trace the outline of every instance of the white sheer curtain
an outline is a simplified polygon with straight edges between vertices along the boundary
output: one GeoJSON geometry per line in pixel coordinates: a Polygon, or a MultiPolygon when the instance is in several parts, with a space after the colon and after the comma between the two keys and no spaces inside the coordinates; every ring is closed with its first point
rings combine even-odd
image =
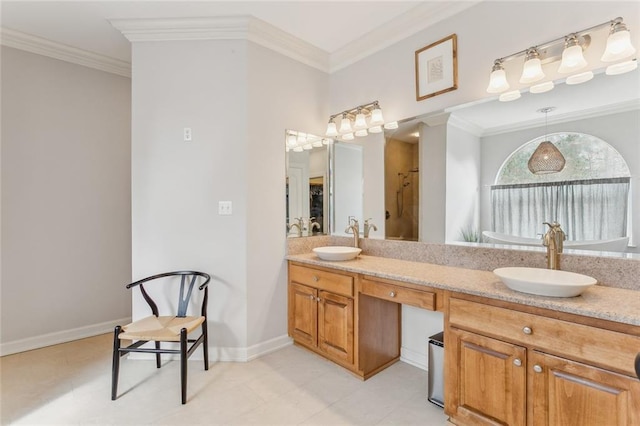
{"type": "Polygon", "coordinates": [[[567,235],[567,239],[576,241],[609,239],[626,236],[630,177],[565,181],[530,184],[496,185],[491,187],[492,227],[493,231],[511,235],[536,238],[545,232],[544,222],[556,221],[560,224],[567,235]]]}

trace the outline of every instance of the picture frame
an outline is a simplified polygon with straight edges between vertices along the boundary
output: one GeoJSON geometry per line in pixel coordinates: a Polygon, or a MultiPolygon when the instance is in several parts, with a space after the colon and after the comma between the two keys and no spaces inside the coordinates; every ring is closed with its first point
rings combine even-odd
{"type": "Polygon", "coordinates": [[[415,52],[416,101],[420,101],[457,89],[458,83],[457,56],[457,35],[453,34],[420,49],[415,52]]]}

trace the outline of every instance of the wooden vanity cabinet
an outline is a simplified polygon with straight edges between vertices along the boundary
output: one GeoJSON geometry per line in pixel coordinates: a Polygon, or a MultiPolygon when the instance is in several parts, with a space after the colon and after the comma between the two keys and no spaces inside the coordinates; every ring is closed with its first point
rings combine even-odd
{"type": "Polygon", "coordinates": [[[558,318],[563,316],[548,311],[531,309],[529,313],[518,310],[519,306],[503,303],[495,307],[489,299],[466,300],[450,296],[448,303],[445,372],[445,410],[451,416],[450,421],[458,425],[506,425],[553,426],[640,425],[640,381],[633,375],[633,358],[640,347],[640,336],[607,329],[607,322],[588,319],[589,325],[558,318]]]}
{"type": "Polygon", "coordinates": [[[342,365],[353,369],[354,359],[354,279],[352,275],[335,273],[325,270],[290,264],[289,269],[289,285],[288,332],[295,342],[309,348],[342,365]]]}

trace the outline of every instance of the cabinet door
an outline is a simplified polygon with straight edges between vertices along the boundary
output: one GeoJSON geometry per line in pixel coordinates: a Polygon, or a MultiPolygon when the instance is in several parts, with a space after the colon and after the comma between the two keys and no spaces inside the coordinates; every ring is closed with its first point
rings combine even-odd
{"type": "Polygon", "coordinates": [[[526,404],[526,349],[516,345],[453,328],[449,328],[451,335],[447,342],[454,344],[447,359],[446,371],[450,374],[447,378],[450,388],[444,396],[448,414],[463,424],[480,425],[505,425],[516,426],[525,424],[526,404]]]}
{"type": "Polygon", "coordinates": [[[324,291],[319,291],[318,322],[318,345],[321,350],[326,353],[328,357],[351,364],[353,363],[353,343],[354,337],[353,316],[353,299],[324,291]]]}
{"type": "Polygon", "coordinates": [[[538,352],[533,350],[530,356],[529,370],[531,379],[531,391],[533,395],[530,415],[535,426],[602,426],[640,425],[640,380],[594,367],[538,352]]]}
{"type": "Polygon", "coordinates": [[[288,321],[289,335],[297,342],[312,347],[317,346],[317,316],[318,312],[317,305],[317,290],[307,286],[292,282],[289,287],[289,316],[288,321]]]}

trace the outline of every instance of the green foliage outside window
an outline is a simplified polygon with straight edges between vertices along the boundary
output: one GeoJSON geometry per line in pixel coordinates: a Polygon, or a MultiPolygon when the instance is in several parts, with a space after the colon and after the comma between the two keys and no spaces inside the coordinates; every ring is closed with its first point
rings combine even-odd
{"type": "Polygon", "coordinates": [[[629,168],[621,155],[607,143],[594,136],[580,133],[562,132],[537,138],[523,145],[511,154],[503,164],[496,179],[496,184],[516,184],[550,182],[566,181],[601,178],[624,177],[630,176],[629,168]],[[566,162],[564,169],[558,173],[539,175],[535,175],[529,171],[527,164],[529,159],[539,144],[545,140],[549,140],[558,148],[565,158],[566,162]]]}

